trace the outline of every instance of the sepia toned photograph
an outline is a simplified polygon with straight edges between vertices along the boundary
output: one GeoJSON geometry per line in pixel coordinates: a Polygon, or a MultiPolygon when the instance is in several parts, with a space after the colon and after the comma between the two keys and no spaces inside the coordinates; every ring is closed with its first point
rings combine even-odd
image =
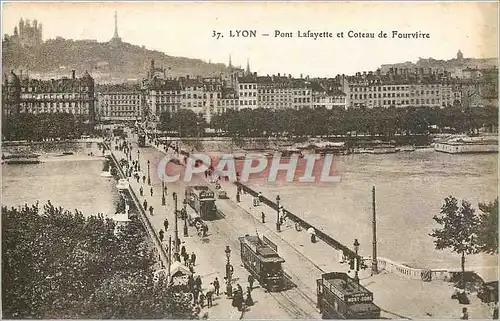
{"type": "Polygon", "coordinates": [[[499,246],[498,215],[498,38],[498,1],[428,2],[301,1],[29,2],[2,1],[1,226],[1,311],[3,319],[207,319],[220,320],[369,319],[498,319],[499,246]]]}

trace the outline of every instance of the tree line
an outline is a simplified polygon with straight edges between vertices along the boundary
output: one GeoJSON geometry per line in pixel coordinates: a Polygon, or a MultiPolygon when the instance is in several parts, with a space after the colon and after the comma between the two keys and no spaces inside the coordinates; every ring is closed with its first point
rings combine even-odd
{"type": "Polygon", "coordinates": [[[217,131],[232,136],[248,137],[269,136],[292,136],[301,137],[305,136],[344,135],[356,135],[361,134],[391,137],[397,134],[402,135],[439,133],[443,132],[454,133],[477,133],[482,127],[492,132],[498,125],[498,109],[490,107],[464,109],[457,106],[451,106],[444,108],[416,107],[400,108],[360,108],[350,109],[336,108],[329,110],[325,108],[303,108],[298,110],[288,109],[275,111],[261,108],[257,109],[245,109],[238,111],[230,110],[223,114],[213,116],[210,126],[217,131]]]}
{"type": "Polygon", "coordinates": [[[46,139],[71,139],[80,137],[84,133],[88,131],[88,125],[75,115],[67,113],[42,113],[38,114],[24,113],[3,116],[2,123],[2,135],[4,140],[19,140],[40,141],[46,139]]]}
{"type": "Polygon", "coordinates": [[[126,226],[117,237],[114,233],[115,223],[110,219],[106,219],[101,215],[85,217],[78,210],[73,213],[53,205],[49,202],[41,208],[37,204],[20,208],[2,208],[2,310],[4,318],[29,319],[70,319],[74,318],[101,319],[115,318],[122,319],[139,319],[143,318],[160,319],[166,318],[177,319],[189,319],[194,318],[190,302],[186,299],[176,298],[176,294],[169,288],[154,283],[153,276],[155,261],[151,246],[146,240],[146,233],[139,221],[135,219],[126,226]]]}

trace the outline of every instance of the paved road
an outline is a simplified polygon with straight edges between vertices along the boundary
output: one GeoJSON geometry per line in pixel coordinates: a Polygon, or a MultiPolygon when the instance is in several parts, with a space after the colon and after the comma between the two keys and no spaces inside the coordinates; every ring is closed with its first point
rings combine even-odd
{"type": "MultiPolygon", "coordinates": [[[[209,237],[201,240],[193,227],[188,227],[188,237],[183,237],[183,221],[178,222],[178,234],[181,241],[189,253],[193,251],[197,254],[197,263],[195,267],[195,273],[202,276],[203,288],[207,289],[209,285],[217,276],[221,283],[221,292],[225,290],[224,278],[226,259],[224,252],[226,245],[230,246],[232,250],[231,261],[234,267],[233,288],[239,284],[246,289],[248,273],[241,264],[239,246],[236,242],[238,236],[242,236],[235,231],[228,231],[218,224],[224,220],[209,222],[209,237]]],[[[163,224],[166,217],[169,221],[169,225],[164,242],[166,247],[170,235],[174,240],[174,204],[172,195],[175,191],[178,196],[178,209],[182,207],[185,186],[184,182],[167,184],[166,205],[161,206],[161,194],[162,186],[161,181],[156,173],[156,166],[164,155],[152,147],[138,148],[136,141],[132,139],[132,150],[133,160],[137,160],[137,150],[139,150],[139,158],[142,172],[147,176],[147,160],[150,160],[150,170],[151,186],[142,182],[142,178],[139,183],[134,179],[130,179],[130,185],[139,197],[139,189],[142,185],[144,192],[144,196],[139,198],[142,203],[145,199],[149,206],[154,206],[154,215],[148,217],[157,230],[164,229],[163,224]],[[153,197],[149,192],[153,186],[153,197]]],[[[255,304],[244,313],[244,318],[257,319],[275,319],[310,318],[309,314],[303,313],[295,307],[294,301],[285,306],[273,299],[273,294],[267,293],[263,288],[257,288],[251,293],[255,304]]],[[[240,314],[236,313],[236,309],[231,306],[231,300],[226,299],[225,295],[221,295],[214,301],[214,307],[209,310],[209,317],[218,319],[239,318],[240,314]]],[[[173,171],[180,171],[181,167],[172,166],[173,171]]],[[[115,153],[119,156],[125,157],[123,153],[115,153]]]]}

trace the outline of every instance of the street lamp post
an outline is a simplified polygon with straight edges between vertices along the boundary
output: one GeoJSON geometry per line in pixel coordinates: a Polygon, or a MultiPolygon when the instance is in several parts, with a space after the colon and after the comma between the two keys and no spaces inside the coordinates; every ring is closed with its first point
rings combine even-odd
{"type": "Polygon", "coordinates": [[[278,194],[276,197],[277,208],[277,212],[276,229],[279,233],[280,231],[280,223],[279,219],[280,211],[280,197],[278,194]]]}
{"type": "Polygon", "coordinates": [[[232,278],[232,267],[230,263],[231,248],[230,250],[229,246],[226,246],[225,252],[227,260],[226,267],[226,280],[227,284],[226,293],[228,298],[232,298],[232,286],[231,282],[232,278]]]}
{"type": "Polygon", "coordinates": [[[354,279],[359,285],[359,278],[358,274],[359,268],[359,260],[358,255],[359,245],[358,239],[355,239],[353,244],[356,255],[356,256],[354,259],[354,266],[355,274],[354,279]]]}
{"type": "Polygon", "coordinates": [[[137,150],[137,157],[138,171],[140,171],[140,152],[141,151],[137,150]]]}
{"type": "Polygon", "coordinates": [[[164,206],[166,205],[165,190],[165,184],[163,178],[164,178],[162,175],[162,205],[164,206]]]}
{"type": "Polygon", "coordinates": [[[184,223],[184,227],[183,231],[184,233],[184,237],[188,237],[189,236],[188,233],[187,216],[187,212],[186,208],[187,204],[187,200],[185,198],[183,201],[183,209],[184,223]]]}
{"type": "Polygon", "coordinates": [[[148,173],[147,182],[149,186],[151,185],[150,170],[150,162],[148,159],[147,163],[148,167],[148,173]]]}
{"type": "Polygon", "coordinates": [[[177,206],[177,194],[175,191],[173,194],[173,198],[175,206],[174,216],[175,220],[175,236],[174,234],[175,242],[175,252],[178,253],[179,253],[179,245],[180,245],[178,233],[178,226],[177,211],[178,213],[177,206]]]}

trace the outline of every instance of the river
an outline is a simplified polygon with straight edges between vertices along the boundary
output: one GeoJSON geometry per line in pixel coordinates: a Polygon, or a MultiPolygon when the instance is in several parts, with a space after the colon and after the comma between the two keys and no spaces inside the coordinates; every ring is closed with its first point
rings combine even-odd
{"type": "MultiPolygon", "coordinates": [[[[376,187],[377,232],[378,252],[380,256],[417,267],[447,268],[460,266],[460,256],[447,250],[439,251],[434,248],[433,240],[428,234],[437,226],[431,217],[439,213],[445,197],[453,195],[459,199],[468,199],[477,210],[477,202],[491,202],[497,195],[497,174],[498,158],[496,154],[473,155],[452,155],[435,152],[431,148],[412,152],[381,155],[362,154],[339,156],[334,159],[334,166],[341,178],[341,182],[324,184],[286,183],[272,183],[259,179],[251,179],[250,185],[272,199],[279,193],[283,206],[321,229],[344,244],[352,247],[355,238],[359,239],[361,255],[371,256],[372,232],[371,188],[376,187]]],[[[86,156],[90,149],[97,153],[95,144],[91,149],[87,147],[78,149],[76,155],[56,157],[53,153],[42,157],[43,163],[32,165],[2,165],[2,205],[13,206],[35,203],[38,199],[42,204],[50,199],[52,203],[67,209],[78,209],[87,215],[101,213],[108,214],[113,213],[117,197],[116,184],[112,179],[100,177],[103,164],[103,158],[86,156]]],[[[472,266],[497,266],[497,257],[488,255],[475,255],[468,258],[467,265],[472,266]]]]}
{"type": "MultiPolygon", "coordinates": [[[[369,257],[372,253],[372,186],[376,186],[377,242],[379,256],[384,257],[418,267],[447,268],[460,266],[460,256],[447,250],[439,251],[434,248],[433,239],[428,234],[437,226],[433,219],[433,215],[438,215],[445,197],[452,195],[459,199],[466,199],[478,210],[478,202],[492,202],[498,194],[497,183],[498,158],[496,154],[454,155],[439,153],[431,149],[424,149],[415,151],[381,155],[359,154],[335,157],[334,166],[341,178],[340,182],[327,184],[281,183],[270,183],[262,180],[250,181],[250,185],[273,199],[279,194],[283,206],[318,227],[351,248],[355,237],[360,241],[360,253],[369,257]]],[[[468,258],[468,266],[497,266],[497,256],[484,255],[475,255],[468,258]]]]}
{"type": "Polygon", "coordinates": [[[53,145],[49,147],[32,146],[32,148],[22,147],[24,152],[35,152],[41,154],[40,159],[42,163],[37,164],[15,165],[2,164],[2,206],[17,207],[26,204],[32,205],[38,200],[42,206],[50,200],[53,205],[62,207],[68,210],[79,209],[85,216],[101,213],[107,216],[114,214],[115,206],[118,195],[115,187],[116,183],[112,178],[99,177],[103,167],[104,158],[100,156],[89,156],[90,151],[95,155],[100,155],[96,143],[76,143],[71,145],[61,144],[58,148],[53,145]],[[62,152],[73,151],[75,155],[59,156],[62,152]]]}

